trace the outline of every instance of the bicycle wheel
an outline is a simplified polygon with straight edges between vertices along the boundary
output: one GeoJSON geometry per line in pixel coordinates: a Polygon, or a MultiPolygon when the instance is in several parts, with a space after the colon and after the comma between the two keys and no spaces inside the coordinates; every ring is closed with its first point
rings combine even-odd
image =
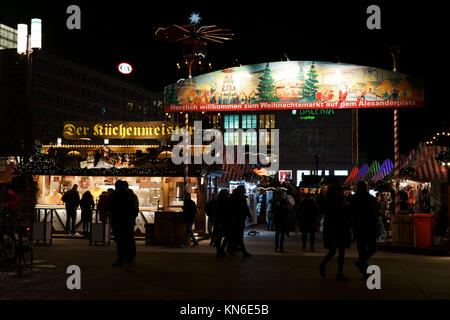
{"type": "Polygon", "coordinates": [[[32,240],[31,235],[28,229],[25,229],[23,234],[22,232],[20,236],[20,259],[24,264],[27,267],[31,267],[33,260],[32,240]]]}
{"type": "Polygon", "coordinates": [[[22,250],[20,257],[20,258],[26,267],[31,267],[33,263],[33,251],[31,247],[23,247],[22,250]]]}
{"type": "Polygon", "coordinates": [[[12,262],[16,261],[17,253],[17,243],[15,238],[14,235],[8,234],[3,234],[2,236],[2,240],[1,247],[2,255],[8,260],[12,262]]]}

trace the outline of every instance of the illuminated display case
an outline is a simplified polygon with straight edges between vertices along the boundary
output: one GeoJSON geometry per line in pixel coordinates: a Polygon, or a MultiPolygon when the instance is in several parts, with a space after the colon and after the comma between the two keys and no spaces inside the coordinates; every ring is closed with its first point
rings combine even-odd
{"type": "MultiPolygon", "coordinates": [[[[182,177],[130,177],[80,176],[36,176],[39,186],[38,201],[37,205],[64,205],[61,199],[63,194],[72,188],[74,184],[78,184],[78,191],[81,197],[86,191],[90,191],[94,198],[94,201],[97,202],[101,193],[111,188],[114,189],[115,182],[119,179],[128,182],[129,187],[138,197],[140,207],[149,210],[160,210],[181,207],[183,204],[183,186],[184,182],[182,177]]],[[[197,202],[198,182],[197,178],[189,178],[189,191],[194,201],[197,202]]]]}

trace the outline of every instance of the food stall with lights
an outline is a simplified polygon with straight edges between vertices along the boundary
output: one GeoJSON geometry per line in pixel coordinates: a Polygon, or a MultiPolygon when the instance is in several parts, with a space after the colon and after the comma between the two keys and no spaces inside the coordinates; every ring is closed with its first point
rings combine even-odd
{"type": "Polygon", "coordinates": [[[386,213],[390,222],[390,227],[392,238],[392,244],[404,246],[425,247],[442,244],[442,240],[447,226],[447,173],[445,168],[436,161],[437,154],[446,148],[420,143],[416,149],[411,150],[408,156],[401,156],[399,175],[399,202],[397,206],[399,214],[395,215],[395,183],[394,172],[392,163],[383,164],[379,172],[372,180],[382,195],[381,203],[386,205],[381,207],[386,208],[386,213]],[[435,236],[441,239],[435,242],[435,236]]]}
{"type": "MultiPolygon", "coordinates": [[[[176,166],[171,161],[169,148],[156,145],[64,145],[42,145],[31,160],[18,168],[18,174],[32,174],[39,187],[36,209],[37,221],[43,221],[45,215],[51,218],[53,234],[64,233],[67,219],[65,207],[62,201],[62,195],[76,184],[81,197],[86,191],[90,191],[96,203],[101,193],[110,189],[114,189],[114,185],[117,180],[127,181],[130,189],[136,194],[139,200],[139,214],[136,220],[135,234],[144,234],[146,230],[146,225],[155,223],[155,215],[163,213],[177,213],[181,215],[183,202],[184,189],[184,166],[176,166]]],[[[204,212],[206,180],[200,177],[200,169],[191,164],[189,171],[187,192],[191,193],[192,200],[198,205],[199,211],[195,223],[195,231],[202,234],[205,230],[205,217],[204,212]]],[[[77,209],[76,231],[81,232],[81,210],[77,209]]],[[[98,217],[94,209],[93,222],[98,222],[98,217]]]]}

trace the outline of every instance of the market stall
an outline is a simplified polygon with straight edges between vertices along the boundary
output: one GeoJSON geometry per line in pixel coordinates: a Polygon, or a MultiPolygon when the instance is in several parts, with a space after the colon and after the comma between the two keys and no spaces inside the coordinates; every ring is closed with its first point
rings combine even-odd
{"type": "MultiPolygon", "coordinates": [[[[67,219],[65,207],[61,199],[64,192],[70,190],[75,183],[79,186],[78,190],[81,196],[85,191],[90,191],[94,198],[96,204],[101,193],[110,189],[114,189],[115,182],[119,179],[128,182],[130,188],[137,196],[139,200],[140,212],[136,221],[136,232],[144,234],[145,230],[145,224],[150,223],[154,223],[154,214],[158,211],[181,212],[183,203],[183,177],[160,177],[162,176],[148,177],[114,176],[75,176],[53,175],[36,175],[34,180],[38,182],[39,190],[36,209],[53,209],[55,213],[53,217],[53,226],[54,232],[64,233],[67,219]]],[[[189,178],[189,191],[191,194],[192,200],[198,204],[199,180],[196,176],[189,178]]],[[[81,231],[81,210],[78,208],[76,221],[77,227],[77,231],[81,231]]],[[[98,215],[94,214],[94,222],[98,221],[98,215]]]]}
{"type": "MultiPolygon", "coordinates": [[[[146,231],[146,224],[155,224],[155,213],[182,213],[184,191],[190,192],[192,200],[198,205],[199,211],[195,223],[195,231],[199,233],[205,232],[205,220],[204,209],[207,179],[200,176],[200,169],[194,166],[189,167],[188,190],[184,186],[184,166],[174,166],[168,157],[161,157],[161,153],[167,153],[156,146],[151,149],[147,146],[148,153],[142,152],[142,147],[134,148],[126,146],[108,146],[108,153],[104,153],[100,156],[87,168],[86,163],[100,150],[104,150],[103,146],[44,146],[41,151],[36,153],[30,162],[18,168],[18,174],[32,174],[38,185],[36,212],[36,221],[42,219],[45,212],[52,211],[52,227],[53,233],[66,233],[65,229],[67,218],[65,206],[61,199],[63,194],[77,184],[80,197],[87,191],[91,192],[96,203],[103,192],[114,189],[114,185],[117,180],[127,181],[130,189],[135,193],[139,201],[139,214],[136,220],[135,232],[143,235],[146,231]],[[61,158],[51,158],[47,152],[51,149],[56,149],[61,158]]],[[[81,232],[81,210],[77,209],[76,231],[81,232]]],[[[94,209],[93,222],[99,222],[96,210],[94,209]]]]}
{"type": "Polygon", "coordinates": [[[400,180],[399,184],[400,192],[400,215],[394,215],[393,197],[395,185],[392,163],[386,162],[382,165],[379,172],[372,178],[382,193],[381,199],[390,223],[393,244],[420,247],[426,247],[442,244],[442,240],[447,228],[447,174],[444,168],[437,163],[436,157],[443,147],[437,147],[425,146],[422,142],[417,149],[411,151],[408,156],[403,158],[400,168],[400,180]],[[435,235],[439,238],[436,244],[435,235]]]}

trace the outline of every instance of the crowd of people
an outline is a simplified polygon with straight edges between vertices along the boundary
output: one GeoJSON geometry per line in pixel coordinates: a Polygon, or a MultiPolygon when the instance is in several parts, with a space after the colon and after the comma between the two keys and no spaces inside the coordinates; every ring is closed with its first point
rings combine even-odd
{"type": "MultiPolygon", "coordinates": [[[[310,252],[315,252],[315,235],[320,229],[320,223],[323,217],[323,236],[324,246],[328,251],[319,266],[319,273],[325,278],[327,263],[338,253],[338,268],[337,281],[348,281],[343,272],[345,252],[355,239],[359,258],[355,263],[363,278],[367,278],[368,259],[376,252],[376,241],[380,234],[380,205],[368,191],[367,184],[362,181],[357,186],[356,192],[352,195],[344,195],[344,189],[339,185],[332,185],[319,195],[311,193],[301,194],[286,194],[282,189],[278,189],[266,208],[268,230],[274,231],[275,252],[284,252],[285,237],[290,231],[297,230],[301,231],[302,247],[303,252],[307,249],[308,236],[309,238],[310,252]],[[296,222],[294,227],[290,217],[294,217],[296,222]]],[[[209,218],[210,228],[212,236],[210,244],[216,245],[216,257],[222,257],[226,255],[225,250],[230,254],[234,254],[237,249],[241,249],[244,256],[249,256],[243,241],[243,236],[246,218],[251,217],[245,199],[245,187],[239,186],[230,197],[227,189],[221,190],[217,198],[213,196],[206,206],[206,213],[209,218]]]]}
{"type": "MultiPolygon", "coordinates": [[[[114,234],[114,239],[117,245],[117,259],[112,266],[122,266],[125,262],[131,267],[135,261],[136,253],[136,245],[134,235],[134,229],[139,210],[139,199],[129,187],[127,181],[117,180],[115,184],[115,189],[111,188],[101,194],[97,203],[98,216],[100,222],[105,224],[109,222],[114,234]]],[[[90,191],[85,191],[80,199],[78,189],[78,185],[74,184],[72,188],[63,195],[62,199],[65,204],[67,216],[66,231],[72,234],[76,234],[76,211],[79,206],[81,209],[81,219],[83,230],[83,234],[86,238],[90,231],[93,218],[93,210],[96,205],[93,197],[90,191]]]]}
{"type": "Polygon", "coordinates": [[[223,257],[227,254],[234,255],[236,251],[241,251],[244,257],[252,256],[246,249],[244,242],[244,237],[245,221],[252,218],[247,203],[244,186],[240,185],[233,191],[231,195],[227,189],[222,189],[217,196],[213,196],[211,201],[206,204],[206,213],[212,226],[212,238],[210,244],[216,246],[216,257],[223,257]]]}
{"type": "MultiPolygon", "coordinates": [[[[345,196],[341,185],[333,185],[318,195],[312,193],[300,194],[286,194],[282,189],[278,189],[266,208],[269,230],[275,231],[274,240],[275,252],[284,252],[285,236],[295,229],[301,231],[302,251],[306,251],[308,239],[311,253],[315,251],[315,234],[319,231],[321,219],[323,218],[323,235],[324,247],[329,250],[319,266],[320,275],[325,276],[327,263],[338,253],[338,281],[348,281],[343,272],[345,252],[350,247],[352,240],[355,240],[359,258],[355,264],[363,276],[367,278],[368,259],[376,252],[376,240],[380,233],[379,223],[380,204],[369,193],[365,182],[359,182],[355,194],[345,196]],[[294,228],[292,220],[296,222],[294,228]]],[[[210,245],[216,246],[216,257],[224,257],[240,251],[245,258],[251,256],[245,247],[244,238],[245,221],[252,218],[247,202],[244,185],[240,185],[230,194],[227,189],[223,189],[217,194],[213,194],[211,200],[206,204],[205,212],[208,217],[208,229],[210,236],[210,245]]],[[[136,255],[136,247],[134,235],[134,228],[139,209],[138,197],[129,189],[126,181],[117,180],[115,186],[115,191],[111,189],[101,195],[97,204],[100,220],[105,223],[109,217],[117,246],[117,259],[113,266],[120,266],[125,263],[133,265],[136,255]]],[[[75,215],[77,207],[81,206],[83,227],[83,231],[87,234],[92,217],[92,211],[95,206],[94,199],[88,190],[80,197],[77,190],[78,186],[74,185],[72,189],[65,193],[62,199],[66,203],[67,219],[67,230],[75,231],[75,215]]],[[[190,193],[185,193],[182,207],[184,228],[183,237],[183,246],[198,246],[198,241],[192,231],[198,209],[197,205],[191,198],[190,193]]]]}
{"type": "MultiPolygon", "coordinates": [[[[81,210],[81,220],[83,231],[83,235],[87,238],[91,229],[91,225],[93,218],[93,211],[96,206],[93,196],[90,191],[85,191],[81,197],[78,191],[78,185],[74,183],[73,188],[64,193],[61,200],[65,203],[66,213],[66,224],[65,228],[67,233],[71,233],[72,235],[77,234],[76,229],[76,213],[79,206],[81,210]]],[[[110,216],[110,211],[107,210],[107,204],[108,196],[112,195],[115,190],[111,188],[101,194],[97,203],[98,216],[100,222],[106,224],[110,216]]]]}

